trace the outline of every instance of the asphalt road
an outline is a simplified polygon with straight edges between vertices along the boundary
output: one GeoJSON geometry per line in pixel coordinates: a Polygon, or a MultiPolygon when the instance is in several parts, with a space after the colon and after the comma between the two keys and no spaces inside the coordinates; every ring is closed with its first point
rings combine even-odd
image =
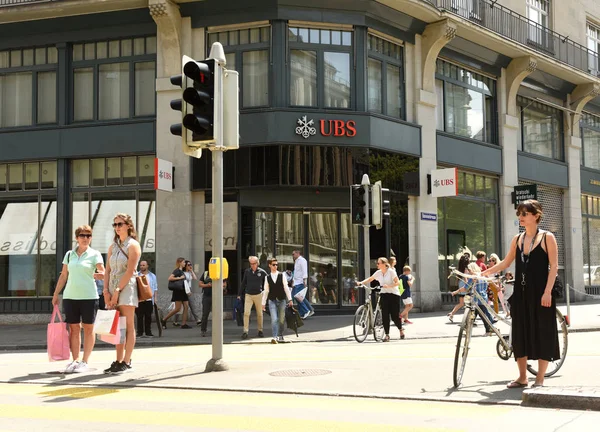
{"type": "Polygon", "coordinates": [[[67,430],[144,432],[172,430],[221,431],[274,431],[299,432],[312,431],[371,432],[412,431],[478,431],[534,430],[538,432],[551,431],[595,431],[600,418],[600,413],[526,408],[516,406],[484,405],[363,398],[308,396],[238,392],[225,392],[136,388],[84,388],[76,386],[60,386],[0,384],[0,429],[4,431],[63,431],[67,430]]]}

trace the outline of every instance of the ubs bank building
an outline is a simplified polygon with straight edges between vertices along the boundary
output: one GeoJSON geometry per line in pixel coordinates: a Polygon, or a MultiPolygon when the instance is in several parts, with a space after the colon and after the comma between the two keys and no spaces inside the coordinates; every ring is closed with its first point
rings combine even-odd
{"type": "MultiPolygon", "coordinates": [[[[499,18],[529,13],[483,2],[335,0],[179,1],[167,0],[79,1],[0,0],[0,310],[3,321],[45,319],[64,254],[75,245],[73,231],[84,222],[94,226],[93,247],[105,254],[113,237],[111,222],[116,211],[133,214],[145,258],[159,278],[160,302],[168,305],[167,279],[180,255],[191,260],[200,274],[211,255],[211,153],[204,150],[201,159],[187,158],[169,128],[181,118],[168,104],[181,95],[168,78],[181,72],[181,55],[204,60],[217,40],[224,46],[228,68],[240,72],[240,149],[224,153],[224,244],[230,270],[226,310],[233,304],[249,255],[257,255],[264,269],[268,258],[277,257],[282,270],[293,269],[292,250],[301,249],[308,262],[310,299],[323,314],[351,311],[361,302],[355,287],[365,252],[370,253],[372,270],[377,257],[396,255],[399,269],[409,263],[416,278],[412,297],[421,311],[436,310],[449,301],[447,274],[463,247],[503,255],[518,229],[511,196],[515,186],[535,184],[546,213],[543,227],[558,235],[560,271],[571,285],[591,284],[600,255],[593,240],[598,234],[600,119],[600,80],[591,62],[598,57],[582,48],[588,41],[561,41],[580,56],[566,56],[546,45],[556,32],[523,20],[531,31],[516,31],[517,22],[499,18]],[[364,173],[390,190],[391,214],[380,231],[371,227],[370,251],[364,251],[361,229],[350,221],[350,185],[360,183],[364,173]],[[428,175],[439,168],[456,168],[456,195],[436,199],[428,192],[428,175]],[[155,158],[173,163],[173,191],[155,190],[155,158]]],[[[543,2],[557,16],[567,16],[559,2],[543,2]]]]}

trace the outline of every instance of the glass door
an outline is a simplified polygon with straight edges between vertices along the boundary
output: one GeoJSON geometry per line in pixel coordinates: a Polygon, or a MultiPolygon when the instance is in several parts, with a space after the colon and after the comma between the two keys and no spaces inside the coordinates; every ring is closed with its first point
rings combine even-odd
{"type": "Polygon", "coordinates": [[[358,290],[355,283],[358,281],[359,267],[359,258],[358,241],[359,243],[358,225],[352,224],[351,216],[347,213],[341,213],[341,222],[342,276],[342,306],[357,306],[359,302],[358,295],[358,290]]]}
{"type": "Polygon", "coordinates": [[[317,304],[338,304],[338,224],[337,213],[311,213],[309,216],[309,269],[311,293],[311,302],[317,304]]]}

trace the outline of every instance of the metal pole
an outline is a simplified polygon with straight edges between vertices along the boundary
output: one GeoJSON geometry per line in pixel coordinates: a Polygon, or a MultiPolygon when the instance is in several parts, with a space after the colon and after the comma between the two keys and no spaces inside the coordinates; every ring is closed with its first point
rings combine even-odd
{"type": "MultiPolygon", "coordinates": [[[[216,143],[212,149],[212,177],[213,181],[212,190],[212,256],[219,259],[219,279],[212,281],[212,357],[207,364],[206,372],[228,370],[228,367],[222,359],[223,355],[223,237],[223,154],[224,150],[223,133],[223,85],[222,66],[225,62],[221,47],[220,53],[214,56],[220,62],[219,66],[215,66],[215,90],[218,94],[214,123],[216,138],[216,143]]],[[[213,53],[211,49],[211,58],[213,53]]]]}
{"type": "Polygon", "coordinates": [[[361,185],[365,188],[365,192],[364,197],[366,205],[365,206],[365,216],[363,225],[364,247],[364,263],[363,261],[365,279],[370,276],[370,240],[369,231],[370,225],[369,210],[371,202],[370,197],[370,192],[369,188],[370,182],[368,175],[364,174],[362,178],[361,185]]]}

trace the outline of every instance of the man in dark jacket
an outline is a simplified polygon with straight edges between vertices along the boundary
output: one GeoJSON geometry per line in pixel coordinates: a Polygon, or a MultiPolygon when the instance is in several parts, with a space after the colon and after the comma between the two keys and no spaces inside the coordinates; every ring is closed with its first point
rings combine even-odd
{"type": "Polygon", "coordinates": [[[262,299],[262,295],[265,279],[267,272],[258,266],[260,260],[255,256],[249,256],[249,260],[250,268],[245,270],[238,294],[238,300],[244,295],[244,315],[242,339],[248,339],[249,324],[252,305],[256,308],[258,327],[258,337],[263,337],[263,320],[262,299]]]}

